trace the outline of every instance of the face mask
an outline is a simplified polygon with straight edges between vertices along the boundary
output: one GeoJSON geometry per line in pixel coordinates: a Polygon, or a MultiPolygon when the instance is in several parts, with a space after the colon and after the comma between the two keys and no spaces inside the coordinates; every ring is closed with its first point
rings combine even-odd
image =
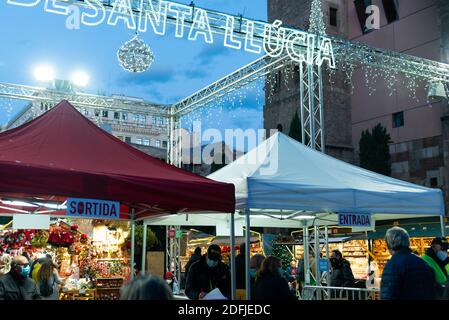
{"type": "Polygon", "coordinates": [[[437,255],[437,256],[441,261],[445,261],[448,257],[448,255],[447,251],[438,251],[436,255],[437,255]]]}
{"type": "Polygon", "coordinates": [[[27,277],[29,276],[30,272],[30,266],[28,265],[26,266],[22,266],[21,269],[21,273],[22,277],[26,278],[27,277]]]}
{"type": "Polygon", "coordinates": [[[214,260],[207,259],[207,264],[210,268],[214,268],[218,266],[218,261],[214,261],[214,260]]]}
{"type": "Polygon", "coordinates": [[[253,278],[255,278],[257,273],[257,270],[252,268],[250,270],[250,276],[253,278]]]}

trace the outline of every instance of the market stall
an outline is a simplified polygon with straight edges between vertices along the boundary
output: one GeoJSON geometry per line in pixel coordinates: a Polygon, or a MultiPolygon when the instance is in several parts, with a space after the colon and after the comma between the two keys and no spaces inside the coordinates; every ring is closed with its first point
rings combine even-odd
{"type": "Polygon", "coordinates": [[[49,230],[17,230],[7,229],[0,231],[0,255],[5,253],[11,256],[20,255],[27,252],[33,261],[49,254],[58,266],[58,273],[64,283],[61,289],[60,296],[61,300],[71,300],[79,297],[85,300],[95,299],[104,300],[117,300],[119,296],[119,289],[124,282],[129,280],[130,274],[130,252],[129,223],[120,221],[91,220],[83,219],[58,219],[50,225],[49,230]]]}
{"type": "MultiPolygon", "coordinates": [[[[88,120],[67,101],[63,101],[39,117],[16,128],[0,133],[0,216],[47,216],[63,218],[68,216],[92,220],[130,221],[131,237],[131,249],[129,265],[133,265],[134,248],[133,239],[134,221],[138,218],[156,215],[165,215],[180,212],[195,212],[204,210],[218,212],[233,212],[235,208],[234,188],[232,184],[220,183],[188,172],[162,162],[130,146],[109,134],[88,120]]],[[[109,277],[113,275],[117,257],[108,254],[95,259],[97,266],[106,270],[109,277]]],[[[93,239],[89,249],[93,251],[99,249],[101,254],[117,247],[118,243],[111,244],[109,240],[106,245],[93,239]]],[[[99,286],[119,287],[120,281],[106,281],[99,286]]]]}
{"type": "MultiPolygon", "coordinates": [[[[304,239],[307,249],[309,244],[309,227],[313,232],[314,239],[320,238],[320,231],[317,227],[323,225],[339,225],[338,213],[362,214],[369,216],[369,224],[360,229],[372,230],[376,221],[425,216],[441,217],[441,234],[445,233],[443,218],[445,214],[443,196],[441,190],[427,188],[374,173],[333,158],[311,149],[281,133],[276,133],[257,147],[227,166],[208,176],[215,180],[235,184],[237,208],[242,210],[246,218],[246,228],[250,229],[253,216],[267,216],[292,222],[291,228],[304,228],[304,239]],[[295,223],[292,219],[302,220],[295,223]]],[[[307,253],[305,257],[306,273],[306,283],[310,272],[307,253]]],[[[319,245],[314,247],[316,257],[320,251],[319,245]]],[[[249,268],[247,268],[247,288],[249,288],[249,268]]],[[[314,259],[318,265],[320,259],[314,259]]],[[[250,293],[247,289],[248,300],[250,293]]]]}
{"type": "MultiPolygon", "coordinates": [[[[197,232],[187,231],[186,234],[187,235],[186,250],[185,255],[180,256],[181,264],[181,272],[185,272],[185,265],[193,254],[195,248],[200,247],[202,251],[202,254],[205,254],[209,245],[216,244],[220,246],[222,254],[222,261],[226,264],[230,265],[230,256],[231,250],[229,241],[229,237],[209,235],[201,233],[199,235],[197,232]]],[[[251,255],[259,253],[263,253],[262,244],[261,240],[258,234],[252,232],[253,235],[251,236],[250,249],[251,255]]],[[[245,243],[245,237],[235,237],[235,250],[238,254],[240,249],[240,244],[245,243]]]]}

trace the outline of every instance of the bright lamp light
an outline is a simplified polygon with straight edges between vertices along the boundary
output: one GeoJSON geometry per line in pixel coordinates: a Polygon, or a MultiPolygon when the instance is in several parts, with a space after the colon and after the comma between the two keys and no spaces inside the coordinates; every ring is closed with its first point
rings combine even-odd
{"type": "Polygon", "coordinates": [[[86,73],[82,71],[76,71],[72,76],[72,81],[73,85],[80,87],[84,87],[88,84],[89,80],[89,75],[86,73]]]}
{"type": "Polygon", "coordinates": [[[55,77],[55,73],[53,68],[51,66],[47,65],[40,65],[34,69],[34,76],[36,80],[41,81],[48,82],[53,81],[55,77]]]}

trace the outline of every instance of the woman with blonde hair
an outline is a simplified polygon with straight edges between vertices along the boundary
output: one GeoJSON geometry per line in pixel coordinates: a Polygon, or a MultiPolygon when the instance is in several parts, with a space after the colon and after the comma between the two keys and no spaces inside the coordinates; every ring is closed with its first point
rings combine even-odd
{"type": "Polygon", "coordinates": [[[42,264],[38,272],[37,281],[37,289],[43,300],[58,300],[59,294],[59,289],[58,291],[59,286],[62,282],[59,277],[57,269],[57,265],[50,259],[47,258],[42,264]]]}

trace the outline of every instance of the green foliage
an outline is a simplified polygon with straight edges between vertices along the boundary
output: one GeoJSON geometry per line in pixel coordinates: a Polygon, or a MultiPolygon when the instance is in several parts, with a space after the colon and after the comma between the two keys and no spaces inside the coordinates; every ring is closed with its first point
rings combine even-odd
{"type": "Polygon", "coordinates": [[[371,131],[367,130],[362,133],[359,143],[359,147],[360,167],[385,175],[390,176],[391,174],[391,168],[389,148],[389,143],[391,143],[391,138],[386,129],[380,123],[375,127],[371,131]]]}
{"type": "Polygon", "coordinates": [[[302,142],[302,133],[300,120],[297,112],[295,112],[291,122],[289,133],[288,135],[292,138],[300,142],[302,142]]]}
{"type": "Polygon", "coordinates": [[[290,265],[290,261],[292,260],[292,256],[286,245],[278,244],[274,244],[273,249],[271,255],[276,257],[280,259],[282,261],[282,265],[284,268],[290,265]]]}
{"type": "MultiPolygon", "coordinates": [[[[135,244],[136,252],[139,253],[141,252],[143,244],[142,239],[143,241],[143,226],[142,224],[140,225],[136,225],[135,228],[135,244]]],[[[159,241],[156,236],[154,232],[148,226],[147,231],[147,251],[152,250],[153,247],[159,244],[159,241]]]]}

